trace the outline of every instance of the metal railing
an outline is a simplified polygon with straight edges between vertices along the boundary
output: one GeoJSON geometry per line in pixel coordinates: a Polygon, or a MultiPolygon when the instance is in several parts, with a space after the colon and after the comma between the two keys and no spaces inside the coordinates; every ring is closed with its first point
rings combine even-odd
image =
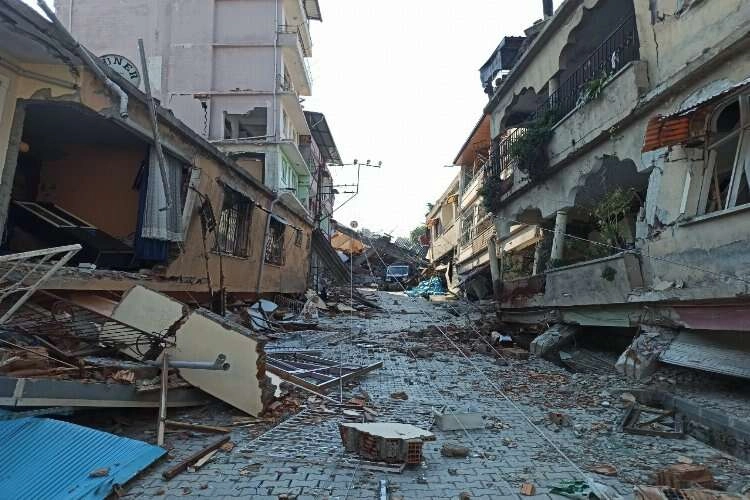
{"type": "Polygon", "coordinates": [[[305,43],[304,38],[300,29],[299,26],[293,25],[280,25],[277,31],[281,34],[296,34],[301,48],[304,55],[310,53],[309,47],[305,43]]]}
{"type": "MultiPolygon", "coordinates": [[[[552,113],[556,121],[562,119],[588,97],[590,82],[601,78],[606,79],[631,62],[639,59],[639,44],[635,14],[621,23],[604,42],[597,47],[589,56],[537,109],[529,118],[528,123],[552,113]]],[[[487,172],[488,176],[501,175],[501,195],[512,190],[515,173],[515,169],[509,149],[526,131],[521,125],[500,141],[493,141],[490,151],[489,168],[487,172]]]]}
{"type": "Polygon", "coordinates": [[[545,101],[536,111],[535,117],[539,117],[549,112],[553,112],[558,120],[562,118],[580,104],[581,99],[585,98],[587,91],[587,84],[595,80],[609,77],[631,62],[639,59],[639,42],[635,14],[621,23],[606,40],[595,49],[589,56],[545,101]]]}

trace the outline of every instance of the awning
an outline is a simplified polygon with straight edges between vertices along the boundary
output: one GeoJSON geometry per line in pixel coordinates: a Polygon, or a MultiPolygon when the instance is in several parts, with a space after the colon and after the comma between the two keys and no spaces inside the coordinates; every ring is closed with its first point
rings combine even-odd
{"type": "Polygon", "coordinates": [[[682,105],[679,111],[668,115],[657,115],[649,120],[644,140],[643,152],[653,151],[665,147],[683,144],[693,141],[703,140],[706,132],[706,119],[713,111],[713,105],[735,93],[740,93],[750,87],[750,78],[737,83],[721,82],[695,94],[686,100],[682,105]]]}

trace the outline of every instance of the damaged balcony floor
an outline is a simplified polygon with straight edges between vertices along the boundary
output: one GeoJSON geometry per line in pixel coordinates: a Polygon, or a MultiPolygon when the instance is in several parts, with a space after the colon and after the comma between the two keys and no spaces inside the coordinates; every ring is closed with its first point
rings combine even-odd
{"type": "MultiPolygon", "coordinates": [[[[268,347],[318,349],[327,358],[362,364],[383,361],[384,366],[344,390],[344,401],[365,390],[379,414],[378,420],[408,423],[428,428],[432,419],[432,408],[447,406],[482,413],[487,424],[485,429],[443,432],[433,427],[437,441],[424,443],[424,464],[396,473],[369,470],[355,457],[344,454],[336,423],[345,417],[310,408],[271,428],[261,425],[233,428],[232,440],[236,445],[230,452],[220,453],[197,472],[185,472],[167,483],[160,473],[175,461],[160,463],[129,485],[125,494],[129,498],[157,497],[178,498],[192,497],[269,499],[286,498],[379,498],[380,479],[388,479],[391,498],[418,499],[458,498],[464,491],[473,499],[527,498],[518,493],[522,482],[536,485],[536,498],[550,498],[549,489],[563,479],[581,479],[581,473],[561,456],[518,410],[493,389],[478,369],[500,386],[538,428],[583,471],[628,497],[634,484],[651,484],[653,475],[662,467],[686,461],[707,465],[721,487],[734,487],[748,483],[750,465],[688,437],[678,439],[622,434],[615,429],[623,411],[618,389],[630,387],[615,375],[572,374],[545,360],[496,362],[496,357],[473,352],[460,343],[476,367],[463,358],[432,325],[458,325],[466,320],[449,313],[446,306],[437,306],[417,299],[381,292],[381,305],[386,309],[369,319],[342,317],[321,319],[322,331],[292,334],[268,347]],[[467,458],[443,458],[440,449],[447,442],[465,445],[472,450],[467,458]],[[608,478],[588,471],[596,465],[613,465],[618,475],[608,478]],[[550,411],[569,416],[569,425],[558,425],[548,420],[550,411]],[[402,402],[390,396],[403,391],[409,398],[402,402]]],[[[183,413],[190,421],[216,425],[227,424],[229,409],[218,405],[183,413]]],[[[172,456],[186,456],[216,437],[193,435],[193,439],[176,443],[172,456]]],[[[121,431],[135,433],[135,425],[121,431]]]]}

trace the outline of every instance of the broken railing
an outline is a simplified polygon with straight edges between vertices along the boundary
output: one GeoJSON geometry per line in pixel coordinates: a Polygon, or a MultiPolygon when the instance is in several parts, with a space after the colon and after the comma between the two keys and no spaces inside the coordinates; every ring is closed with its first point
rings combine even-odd
{"type": "Polygon", "coordinates": [[[9,304],[0,315],[0,325],[4,324],[34,293],[78,252],[82,247],[76,244],[65,246],[31,251],[0,256],[0,305],[9,304]]]}

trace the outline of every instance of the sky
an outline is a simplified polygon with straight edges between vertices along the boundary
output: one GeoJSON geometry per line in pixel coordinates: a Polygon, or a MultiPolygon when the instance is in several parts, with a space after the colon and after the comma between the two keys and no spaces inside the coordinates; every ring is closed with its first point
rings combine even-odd
{"type": "MultiPolygon", "coordinates": [[[[481,87],[478,70],[505,35],[523,35],[523,30],[542,17],[542,0],[465,0],[461,2],[445,0],[320,0],[323,22],[312,21],[313,57],[310,62],[313,76],[313,96],[304,98],[305,109],[324,113],[344,162],[383,161],[382,169],[362,167],[359,194],[334,214],[335,220],[348,225],[353,221],[373,231],[405,236],[414,228],[425,221],[427,203],[434,202],[445,190],[459,170],[449,167],[480,116],[488,100],[481,87]]],[[[356,166],[333,168],[335,183],[347,184],[356,181],[356,166]]],[[[337,197],[337,206],[352,195],[342,194],[337,197]]],[[[37,0],[23,0],[34,7],[37,0]]]]}

